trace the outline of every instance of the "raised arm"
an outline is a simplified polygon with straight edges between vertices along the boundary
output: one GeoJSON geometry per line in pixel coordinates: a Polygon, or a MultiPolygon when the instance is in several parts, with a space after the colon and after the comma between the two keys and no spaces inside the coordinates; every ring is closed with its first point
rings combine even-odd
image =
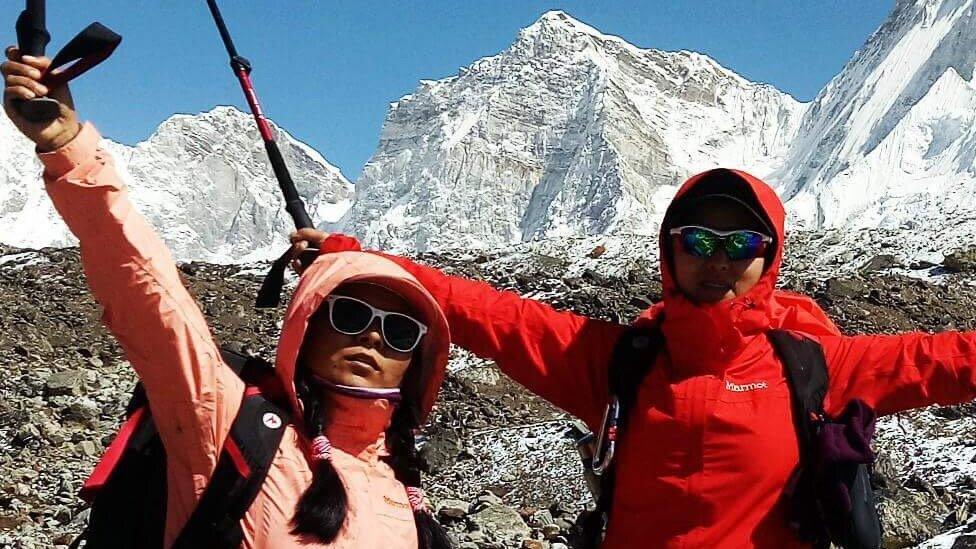
{"type": "Polygon", "coordinates": [[[171,500],[169,506],[171,528],[183,525],[214,469],[218,454],[240,405],[244,389],[242,381],[223,363],[200,309],[183,286],[168,249],[132,205],[108,154],[98,148],[99,135],[91,124],[79,128],[66,87],[49,94],[62,103],[60,119],[36,125],[19,117],[13,99],[30,97],[25,90],[44,96],[48,90],[39,87],[30,69],[46,66],[46,59],[30,65],[16,62],[20,54],[7,50],[9,61],[2,66],[6,82],[4,105],[10,118],[38,147],[43,165],[45,186],[58,212],[79,240],[84,271],[94,297],[103,308],[103,322],[116,337],[145,386],[153,416],[167,452],[171,500]]]}
{"type": "MultiPolygon", "coordinates": [[[[624,326],[554,309],[550,306],[509,291],[500,291],[485,283],[447,275],[436,269],[396,256],[380,254],[394,261],[417,278],[438,301],[449,322],[453,343],[481,357],[495,361],[504,373],[536,394],[594,426],[601,420],[607,397],[607,369],[613,347],[624,326]]],[[[323,252],[359,248],[356,240],[340,235],[334,235],[320,244],[323,252]]],[[[296,234],[324,234],[305,231],[296,234]]]]}
{"type": "Polygon", "coordinates": [[[849,400],[856,398],[863,400],[881,415],[890,414],[934,404],[948,405],[961,403],[976,399],[976,332],[945,332],[936,334],[912,333],[896,335],[875,335],[826,337],[821,341],[828,364],[830,387],[826,402],[826,411],[830,414],[838,414],[849,400]]]}

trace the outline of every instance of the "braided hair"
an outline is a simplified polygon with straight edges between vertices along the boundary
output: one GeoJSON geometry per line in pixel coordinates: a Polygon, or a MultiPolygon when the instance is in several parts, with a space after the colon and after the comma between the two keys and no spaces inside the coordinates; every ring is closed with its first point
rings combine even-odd
{"type": "MultiPolygon", "coordinates": [[[[414,440],[414,432],[420,424],[419,398],[422,381],[419,375],[411,375],[420,368],[409,368],[401,388],[402,398],[395,411],[385,437],[391,454],[385,459],[393,470],[396,478],[406,487],[414,512],[419,549],[450,549],[452,544],[446,532],[422,502],[420,463],[414,440]]],[[[332,543],[340,533],[348,512],[348,498],[339,474],[329,459],[318,459],[314,470],[312,483],[299,499],[292,521],[292,533],[322,543],[332,543]]],[[[314,440],[322,434],[325,422],[323,404],[311,375],[305,368],[297,368],[295,382],[297,395],[304,408],[303,416],[306,436],[314,440]]],[[[416,352],[412,364],[422,364],[416,352]]]]}

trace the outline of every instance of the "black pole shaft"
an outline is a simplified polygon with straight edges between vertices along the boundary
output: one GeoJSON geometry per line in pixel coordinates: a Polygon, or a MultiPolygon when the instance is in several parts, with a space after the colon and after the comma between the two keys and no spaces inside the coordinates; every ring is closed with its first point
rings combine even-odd
{"type": "Polygon", "coordinates": [[[217,5],[215,0],[207,0],[208,5],[221,37],[227,51],[229,55],[232,59],[239,56],[237,52],[225,23],[217,5]]]}
{"type": "Polygon", "coordinates": [[[207,0],[208,5],[229,56],[231,66],[241,85],[251,111],[263,140],[274,173],[284,197],[286,210],[291,216],[297,228],[314,228],[314,224],[307,212],[304,204],[299,195],[272,133],[269,124],[264,115],[249,75],[251,70],[250,63],[238,54],[215,0],[207,0]]]}
{"type": "Polygon", "coordinates": [[[44,55],[46,46],[50,40],[50,36],[46,28],[46,7],[45,0],[27,0],[23,11],[18,19],[16,27],[18,40],[18,46],[22,55],[29,55],[39,57],[44,55]]]}

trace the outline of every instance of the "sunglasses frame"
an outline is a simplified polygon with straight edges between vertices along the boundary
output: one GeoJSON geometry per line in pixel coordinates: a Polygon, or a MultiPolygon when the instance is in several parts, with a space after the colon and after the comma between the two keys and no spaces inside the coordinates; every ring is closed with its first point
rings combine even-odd
{"type": "Polygon", "coordinates": [[[384,342],[389,348],[402,353],[408,353],[414,351],[420,344],[424,337],[429,331],[427,325],[408,315],[401,313],[387,311],[377,308],[362,300],[353,297],[341,295],[330,295],[325,298],[325,301],[328,305],[328,319],[331,326],[334,330],[341,334],[353,336],[361,334],[367,331],[373,324],[376,318],[380,318],[380,333],[384,342]],[[341,299],[350,300],[366,307],[371,311],[371,317],[364,327],[360,330],[355,332],[348,332],[337,327],[333,318],[334,310],[334,303],[341,299]],[[391,344],[386,334],[385,323],[387,317],[393,315],[406,318],[412,321],[418,325],[420,332],[414,344],[408,349],[398,349],[391,344]]]}
{"type": "MultiPolygon", "coordinates": [[[[750,233],[760,236],[761,242],[767,247],[775,240],[771,237],[760,232],[746,229],[740,229],[724,231],[698,225],[685,225],[670,229],[669,234],[673,236],[682,236],[682,232],[687,229],[697,229],[705,231],[718,237],[721,241],[721,248],[725,251],[727,256],[729,253],[726,244],[730,236],[740,233],[750,233]]],[[[737,259],[729,259],[735,261],[753,259],[762,256],[765,252],[765,248],[762,252],[754,256],[737,259]]],[[[707,256],[701,256],[688,251],[688,253],[697,257],[710,257],[719,251],[716,248],[716,252],[707,256]]]]}

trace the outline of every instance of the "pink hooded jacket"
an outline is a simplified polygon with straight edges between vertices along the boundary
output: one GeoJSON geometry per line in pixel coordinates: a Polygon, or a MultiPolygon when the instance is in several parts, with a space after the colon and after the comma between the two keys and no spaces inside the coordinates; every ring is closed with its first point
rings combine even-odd
{"type": "MultiPolygon", "coordinates": [[[[80,241],[82,262],[92,293],[103,308],[103,321],[116,337],[145,386],[156,424],[167,452],[168,505],[164,547],[170,547],[191,514],[207,484],[244,395],[245,385],[224,363],[200,309],[184,287],[168,249],[133,206],[109,156],[97,147],[100,137],[94,127],[88,123],[71,143],[53,152],[40,154],[47,191],[60,215],[80,241]]],[[[332,548],[417,548],[417,531],[405,489],[382,458],[387,454],[384,436],[394,410],[387,400],[360,400],[337,395],[326,433],[333,445],[333,462],[346,488],[349,501],[347,522],[332,548]]],[[[414,278],[389,260],[357,251],[321,255],[303,274],[285,317],[276,360],[276,371],[289,397],[295,421],[302,417],[293,381],[296,359],[311,315],[327,295],[343,282],[370,280],[389,287],[422,309],[429,331],[421,351],[421,363],[429,383],[420,408],[425,417],[430,411],[443,378],[450,342],[447,324],[437,303],[414,278]]],[[[309,442],[294,425],[288,425],[262,488],[241,523],[245,534],[242,548],[324,547],[289,534],[295,506],[312,481],[309,442]]]]}

